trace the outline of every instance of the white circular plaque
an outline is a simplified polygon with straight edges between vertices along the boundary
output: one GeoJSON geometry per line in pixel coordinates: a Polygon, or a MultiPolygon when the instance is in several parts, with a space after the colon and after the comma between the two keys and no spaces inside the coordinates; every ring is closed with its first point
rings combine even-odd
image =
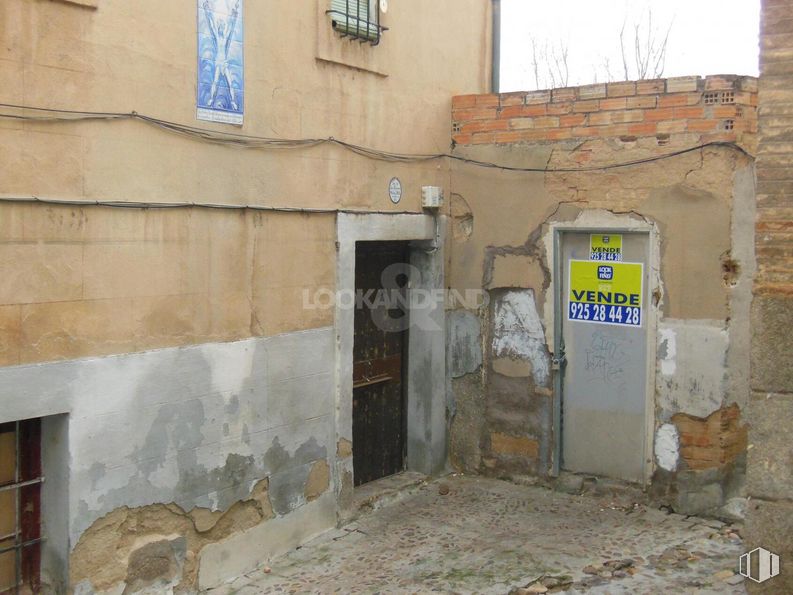
{"type": "Polygon", "coordinates": [[[399,203],[402,197],[402,186],[400,180],[395,177],[390,180],[389,185],[389,196],[392,203],[397,204],[399,203]]]}

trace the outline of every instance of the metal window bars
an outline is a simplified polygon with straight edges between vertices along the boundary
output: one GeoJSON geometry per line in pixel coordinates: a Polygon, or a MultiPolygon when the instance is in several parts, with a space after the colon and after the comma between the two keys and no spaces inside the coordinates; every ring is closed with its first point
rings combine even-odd
{"type": "Polygon", "coordinates": [[[331,17],[332,27],[344,37],[348,37],[359,40],[361,43],[368,42],[372,45],[376,45],[380,43],[382,33],[389,29],[380,25],[380,13],[377,0],[331,0],[331,9],[325,12],[331,17]]]}
{"type": "Polygon", "coordinates": [[[0,594],[19,593],[26,583],[35,590],[38,588],[38,579],[39,545],[44,539],[40,531],[40,525],[38,521],[39,489],[45,478],[40,473],[39,431],[31,432],[36,443],[33,457],[39,459],[31,465],[29,461],[23,461],[23,449],[27,440],[23,440],[23,423],[18,421],[0,425],[0,434],[13,432],[13,481],[0,484],[0,496],[13,491],[13,531],[0,536],[0,558],[13,551],[13,584],[0,583],[0,594]],[[24,517],[30,508],[36,510],[35,522],[33,526],[26,522],[24,517]],[[34,497],[36,501],[31,508],[28,500],[31,495],[29,490],[36,490],[34,497]],[[27,470],[35,470],[36,477],[25,477],[27,470]],[[32,552],[32,556],[25,555],[32,552]]]}

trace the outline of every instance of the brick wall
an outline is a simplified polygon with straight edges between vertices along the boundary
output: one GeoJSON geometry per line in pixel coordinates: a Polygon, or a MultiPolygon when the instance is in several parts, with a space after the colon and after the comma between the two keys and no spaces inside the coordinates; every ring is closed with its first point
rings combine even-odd
{"type": "Polygon", "coordinates": [[[767,0],[764,11],[762,65],[760,88],[761,109],[760,118],[760,143],[757,161],[757,243],[758,271],[756,286],[757,290],[793,294],[793,251],[790,243],[793,238],[793,130],[793,6],[790,1],[767,0]]]}
{"type": "Polygon", "coordinates": [[[789,0],[763,0],[763,13],[761,22],[758,149],[756,162],[757,182],[757,210],[755,243],[757,264],[752,311],[752,343],[749,454],[747,464],[747,489],[750,500],[746,524],[746,549],[762,546],[778,554],[781,560],[781,575],[761,585],[751,585],[751,591],[772,593],[793,592],[793,442],[789,437],[793,424],[793,267],[793,2],[789,0]]]}
{"type": "Polygon", "coordinates": [[[694,135],[699,143],[714,141],[738,142],[751,152],[755,149],[755,134],[757,130],[757,78],[726,76],[682,77],[652,80],[607,83],[540,91],[456,96],[452,103],[452,139],[456,144],[467,145],[554,141],[579,138],[606,137],[657,137],[661,145],[675,135],[694,135]]]}
{"type": "Polygon", "coordinates": [[[703,420],[683,413],[674,414],[672,421],[677,426],[680,437],[680,454],[689,469],[698,470],[719,467],[733,460],[740,454],[746,451],[747,441],[747,427],[740,424],[740,411],[737,404],[718,410],[703,420]]]}

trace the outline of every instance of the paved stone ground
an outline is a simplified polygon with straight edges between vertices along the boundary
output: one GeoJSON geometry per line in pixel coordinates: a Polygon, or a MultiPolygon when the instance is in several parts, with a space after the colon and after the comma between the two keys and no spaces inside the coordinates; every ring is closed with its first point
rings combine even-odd
{"type": "Polygon", "coordinates": [[[374,512],[341,529],[334,530],[280,558],[266,562],[270,565],[210,592],[214,595],[269,593],[515,593],[553,592],[572,593],[745,593],[744,585],[734,571],[743,547],[736,529],[716,521],[678,515],[602,496],[573,496],[538,487],[528,487],[491,479],[453,476],[424,485],[418,492],[374,512]]]}

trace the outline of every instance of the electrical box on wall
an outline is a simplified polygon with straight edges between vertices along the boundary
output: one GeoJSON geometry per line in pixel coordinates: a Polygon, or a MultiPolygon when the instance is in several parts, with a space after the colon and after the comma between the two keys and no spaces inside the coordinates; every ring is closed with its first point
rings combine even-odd
{"type": "Polygon", "coordinates": [[[426,209],[439,209],[443,203],[443,191],[441,187],[433,186],[422,186],[422,207],[426,209]]]}

